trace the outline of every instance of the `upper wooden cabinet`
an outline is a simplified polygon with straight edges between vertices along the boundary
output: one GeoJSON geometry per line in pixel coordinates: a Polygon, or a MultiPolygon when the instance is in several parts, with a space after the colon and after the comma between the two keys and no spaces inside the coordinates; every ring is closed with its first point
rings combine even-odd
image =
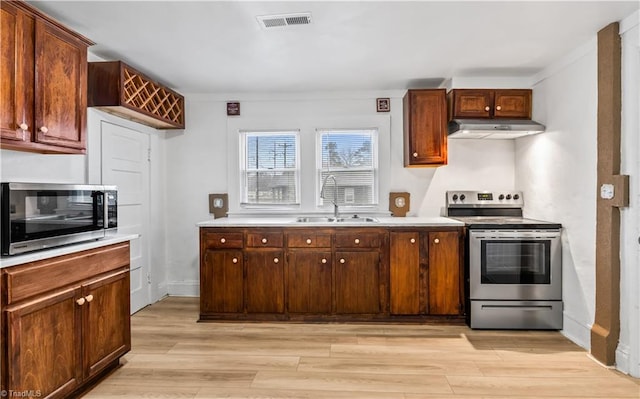
{"type": "Polygon", "coordinates": [[[447,95],[449,119],[463,119],[467,118],[486,119],[496,118],[509,119],[531,119],[532,99],[532,90],[528,89],[453,89],[447,95]]]}
{"type": "Polygon", "coordinates": [[[67,28],[25,3],[17,1],[1,1],[1,34],[0,101],[0,148],[45,153],[85,153],[86,143],[87,48],[92,42],[67,28]]]}
{"type": "Polygon", "coordinates": [[[420,89],[418,90],[409,90],[403,99],[404,111],[404,167],[419,166],[438,166],[447,164],[447,124],[446,89],[420,89]]]}
{"type": "Polygon", "coordinates": [[[110,61],[108,62],[95,62],[89,63],[88,105],[119,116],[159,129],[185,129],[184,104],[184,97],[178,93],[161,84],[154,81],[140,72],[120,61],[110,61]]]}

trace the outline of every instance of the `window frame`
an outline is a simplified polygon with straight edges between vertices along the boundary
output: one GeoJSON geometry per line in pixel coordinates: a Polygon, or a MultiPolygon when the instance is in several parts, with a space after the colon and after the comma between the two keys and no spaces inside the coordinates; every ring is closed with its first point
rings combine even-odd
{"type": "Polygon", "coordinates": [[[244,129],[239,131],[239,148],[240,152],[239,157],[239,204],[241,208],[274,208],[299,207],[301,202],[301,169],[300,152],[301,142],[299,129],[279,129],[275,130],[261,129],[244,129]],[[248,146],[248,137],[255,136],[283,136],[290,135],[294,137],[295,147],[295,168],[283,168],[261,169],[263,168],[251,169],[247,168],[248,146]],[[294,171],[295,193],[295,198],[294,202],[280,203],[269,202],[259,203],[248,202],[248,172],[289,172],[294,171]]]}
{"type": "Polygon", "coordinates": [[[316,181],[315,185],[317,194],[315,204],[316,208],[321,209],[329,208],[333,205],[331,201],[324,200],[320,196],[323,180],[323,173],[332,171],[322,167],[324,149],[322,142],[323,135],[332,133],[339,134],[347,134],[351,133],[356,134],[360,132],[370,132],[371,136],[371,167],[342,168],[334,170],[337,172],[348,171],[364,171],[373,170],[372,204],[350,204],[343,201],[338,201],[340,209],[357,211],[358,210],[364,210],[377,209],[380,205],[379,193],[380,191],[380,171],[379,162],[380,153],[379,149],[380,131],[379,127],[350,127],[348,128],[316,128],[315,150],[316,160],[315,171],[316,181]]]}

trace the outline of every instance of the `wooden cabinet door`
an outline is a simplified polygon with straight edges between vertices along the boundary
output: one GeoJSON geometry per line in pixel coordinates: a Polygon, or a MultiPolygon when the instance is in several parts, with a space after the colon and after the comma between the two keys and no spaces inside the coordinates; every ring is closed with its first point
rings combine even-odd
{"type": "Polygon", "coordinates": [[[80,294],[79,289],[67,289],[38,297],[31,301],[6,308],[4,312],[6,323],[7,354],[5,354],[8,367],[3,371],[7,377],[5,389],[16,392],[29,391],[40,391],[42,397],[63,398],[79,386],[82,379],[82,358],[81,343],[82,321],[81,306],[75,303],[80,294]]]}
{"type": "Polygon", "coordinates": [[[284,313],[284,259],[282,250],[257,250],[248,250],[245,252],[246,260],[246,309],[248,313],[284,313]]]}
{"type": "Polygon", "coordinates": [[[243,280],[243,256],[241,250],[205,250],[202,260],[201,269],[201,277],[200,300],[201,312],[242,313],[244,309],[243,280]]]}
{"type": "Polygon", "coordinates": [[[433,232],[428,234],[428,313],[434,315],[456,315],[461,314],[462,307],[461,286],[462,281],[460,271],[459,233],[455,231],[449,232],[433,232]]]}
{"type": "Polygon", "coordinates": [[[455,89],[450,93],[453,97],[448,100],[451,102],[450,109],[451,119],[460,118],[478,118],[482,119],[491,118],[493,114],[494,94],[493,90],[481,89],[455,89]]]}
{"type": "Polygon", "coordinates": [[[35,68],[36,72],[35,89],[35,140],[40,143],[76,149],[85,149],[85,139],[87,83],[87,46],[68,34],[40,20],[36,20],[35,29],[35,68]]]}
{"type": "Polygon", "coordinates": [[[34,56],[34,20],[8,2],[3,1],[1,5],[0,18],[0,56],[2,60],[0,64],[0,117],[0,137],[4,140],[27,142],[31,140],[31,134],[33,127],[33,112],[34,56]]]}
{"type": "Polygon", "coordinates": [[[390,312],[393,314],[417,314],[421,313],[420,300],[421,285],[422,281],[420,270],[420,234],[417,232],[390,232],[390,312]]]}
{"type": "Polygon", "coordinates": [[[445,165],[447,161],[447,125],[446,93],[445,89],[429,89],[427,90],[409,90],[404,99],[404,131],[405,151],[404,162],[405,166],[436,165],[445,165]]]}
{"type": "Polygon", "coordinates": [[[494,103],[494,109],[493,114],[495,118],[524,119],[531,119],[532,101],[532,91],[529,89],[506,89],[504,90],[495,90],[494,103]]]}
{"type": "Polygon", "coordinates": [[[287,266],[287,308],[290,313],[330,313],[332,308],[332,259],[330,250],[299,250],[289,252],[287,266]]]}
{"type": "Polygon", "coordinates": [[[82,307],[84,313],[83,322],[84,376],[88,378],[96,374],[130,350],[131,346],[130,317],[130,280],[128,268],[120,272],[107,276],[82,287],[82,298],[86,299],[82,307]]]}
{"type": "Polygon", "coordinates": [[[342,251],[336,252],[335,277],[335,290],[336,312],[344,314],[369,314],[380,313],[381,309],[380,302],[380,259],[379,252],[375,251],[365,251],[351,252],[342,251]]]}

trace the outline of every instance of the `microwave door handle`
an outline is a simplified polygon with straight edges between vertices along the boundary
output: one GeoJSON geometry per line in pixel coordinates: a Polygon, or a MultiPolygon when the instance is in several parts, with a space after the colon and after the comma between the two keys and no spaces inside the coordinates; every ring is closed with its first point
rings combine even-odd
{"type": "MultiPolygon", "coordinates": [[[[96,214],[95,216],[97,220],[98,216],[99,218],[98,212],[100,209],[100,203],[102,206],[102,227],[105,228],[106,226],[106,222],[107,210],[105,202],[106,197],[105,196],[105,192],[103,191],[95,191],[94,201],[96,202],[94,206],[96,210],[96,214]]],[[[96,220],[96,225],[98,221],[96,220]]]]}

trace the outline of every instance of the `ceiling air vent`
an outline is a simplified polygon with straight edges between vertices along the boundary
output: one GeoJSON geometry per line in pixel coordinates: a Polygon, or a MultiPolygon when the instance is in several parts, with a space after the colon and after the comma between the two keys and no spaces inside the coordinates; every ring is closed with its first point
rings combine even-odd
{"type": "Polygon", "coordinates": [[[306,25],[311,23],[311,13],[307,12],[305,13],[285,14],[260,16],[256,17],[259,23],[262,28],[270,28],[290,26],[297,25],[306,25]]]}

